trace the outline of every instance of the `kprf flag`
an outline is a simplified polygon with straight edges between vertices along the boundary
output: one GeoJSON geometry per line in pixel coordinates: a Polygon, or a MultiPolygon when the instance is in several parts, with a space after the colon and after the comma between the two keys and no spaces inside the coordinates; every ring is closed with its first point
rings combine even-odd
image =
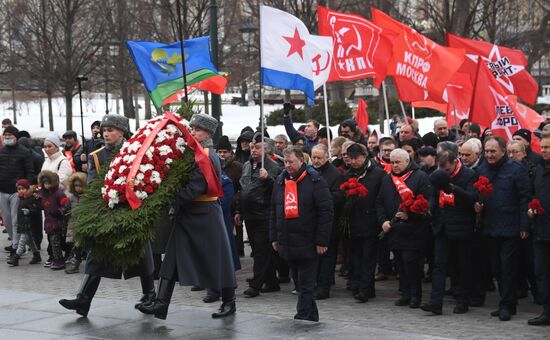
{"type": "Polygon", "coordinates": [[[356,119],[357,125],[361,130],[366,137],[367,135],[369,120],[368,114],[367,110],[368,106],[364,100],[359,98],[357,111],[356,115],[356,119]]]}
{"type": "Polygon", "coordinates": [[[483,60],[506,93],[515,95],[530,105],[535,105],[538,93],[538,84],[525,68],[527,65],[527,60],[524,54],[521,50],[512,49],[496,45],[488,42],[469,39],[460,37],[447,33],[447,40],[450,47],[462,48],[466,50],[466,58],[460,72],[469,73],[474,79],[477,68],[477,64],[479,57],[483,60]]]}
{"type": "Polygon", "coordinates": [[[401,23],[379,10],[371,8],[374,24],[400,35],[393,40],[393,55],[388,67],[388,74],[394,77],[400,100],[411,102],[428,100],[429,96],[441,97],[446,86],[451,78],[463,63],[464,51],[441,46],[424,36],[420,34],[410,27],[401,23]]]}
{"type": "MultiPolygon", "coordinates": [[[[174,95],[183,88],[183,72],[180,42],[168,44],[164,43],[139,41],[127,41],[126,44],[148,92],[154,104],[158,108],[169,103],[171,98],[177,100],[174,95]]],[[[200,83],[207,79],[212,78],[207,82],[202,83],[201,89],[222,95],[227,82],[226,78],[219,74],[216,68],[211,61],[209,42],[209,37],[201,37],[184,41],[184,60],[186,68],[186,78],[188,86],[200,83]]]]}
{"type": "Polygon", "coordinates": [[[330,75],[328,81],[349,81],[367,78],[374,78],[374,85],[378,88],[386,76],[386,70],[392,54],[392,43],[388,36],[394,36],[389,32],[383,32],[383,29],[366,19],[358,15],[344,13],[330,10],[322,6],[317,7],[318,14],[319,34],[332,37],[333,41],[333,59],[331,65],[330,75]]]}
{"type": "Polygon", "coordinates": [[[519,129],[524,128],[532,131],[536,129],[543,119],[536,112],[517,102],[517,97],[506,93],[504,89],[493,75],[490,70],[481,59],[478,63],[477,76],[475,83],[470,114],[470,120],[484,127],[490,128],[494,135],[499,135],[508,140],[512,139],[513,133],[519,129]]]}
{"type": "Polygon", "coordinates": [[[308,29],[302,21],[288,13],[268,6],[261,6],[260,13],[261,84],[286,89],[302,90],[306,95],[310,104],[314,103],[314,91],[316,87],[322,85],[326,80],[330,71],[330,63],[332,56],[332,40],[328,37],[317,37],[310,35],[308,29]]]}

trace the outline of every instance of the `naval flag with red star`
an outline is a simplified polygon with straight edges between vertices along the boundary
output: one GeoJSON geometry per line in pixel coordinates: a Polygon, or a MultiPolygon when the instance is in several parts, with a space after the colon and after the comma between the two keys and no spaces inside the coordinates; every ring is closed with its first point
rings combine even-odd
{"type": "Polygon", "coordinates": [[[466,58],[459,72],[467,72],[474,78],[476,73],[478,58],[480,57],[490,69],[492,73],[507,94],[515,95],[529,105],[535,105],[538,93],[538,84],[526,69],[527,63],[527,59],[522,51],[499,46],[488,42],[475,40],[464,38],[447,33],[448,46],[458,48],[462,48],[466,50],[466,58]]]}
{"type": "Polygon", "coordinates": [[[309,103],[313,104],[315,89],[325,83],[330,71],[330,64],[332,56],[332,39],[328,37],[322,37],[311,35],[304,23],[297,18],[286,12],[267,6],[260,6],[260,39],[261,61],[261,84],[279,88],[301,90],[306,94],[309,103]]]}

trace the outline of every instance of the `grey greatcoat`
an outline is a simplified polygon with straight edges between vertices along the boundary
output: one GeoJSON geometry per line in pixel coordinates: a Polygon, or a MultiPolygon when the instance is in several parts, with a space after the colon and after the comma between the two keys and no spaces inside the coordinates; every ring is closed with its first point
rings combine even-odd
{"type": "MultiPolygon", "coordinates": [[[[90,251],[86,260],[85,273],[92,276],[97,276],[114,279],[121,279],[122,275],[126,279],[138,276],[142,276],[144,277],[152,275],[154,271],[154,265],[151,244],[148,240],[145,246],[145,255],[140,260],[138,264],[129,268],[124,272],[120,269],[115,267],[108,263],[95,261],[90,251]]],[[[97,164],[101,165],[108,161],[110,161],[113,156],[114,147],[106,146],[98,151],[97,152],[99,160],[97,164]]],[[[95,164],[90,155],[88,175],[88,182],[90,182],[97,177],[98,170],[95,168],[95,164]]]]}
{"type": "MultiPolygon", "coordinates": [[[[195,165],[192,170],[189,180],[175,196],[173,205],[175,210],[174,225],[166,249],[165,257],[161,267],[160,274],[162,278],[179,281],[180,285],[190,286],[191,285],[221,290],[222,288],[235,287],[236,282],[229,241],[225,228],[222,210],[219,201],[196,201],[201,195],[205,195],[207,191],[207,183],[200,169],[195,165]]],[[[209,148],[209,157],[219,178],[221,170],[219,157],[212,148],[209,148]]]]}

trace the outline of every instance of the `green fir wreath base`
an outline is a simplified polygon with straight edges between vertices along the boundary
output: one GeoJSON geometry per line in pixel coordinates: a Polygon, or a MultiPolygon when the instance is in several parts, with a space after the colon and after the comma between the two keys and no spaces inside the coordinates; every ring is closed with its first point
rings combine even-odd
{"type": "MultiPolygon", "coordinates": [[[[194,163],[194,154],[190,149],[186,149],[182,157],[172,163],[169,174],[154,193],[142,201],[142,206],[135,210],[131,209],[127,202],[116,206],[112,210],[103,199],[101,193],[104,177],[97,178],[91,184],[87,192],[82,195],[77,205],[71,213],[76,217],[75,230],[75,244],[83,249],[90,252],[95,260],[108,263],[112,266],[124,270],[139,263],[140,259],[144,255],[146,242],[154,239],[156,225],[162,210],[171,203],[176,192],[180,190],[189,177],[194,163]]],[[[102,173],[107,173],[110,160],[104,165],[102,173]]],[[[117,150],[112,154],[117,154],[117,150]]]]}

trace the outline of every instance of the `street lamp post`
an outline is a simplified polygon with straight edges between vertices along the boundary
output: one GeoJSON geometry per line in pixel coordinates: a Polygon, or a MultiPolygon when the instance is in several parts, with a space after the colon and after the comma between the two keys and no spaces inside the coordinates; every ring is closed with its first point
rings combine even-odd
{"type": "MultiPolygon", "coordinates": [[[[252,18],[247,18],[244,23],[239,29],[243,39],[246,43],[246,58],[249,62],[251,58],[251,40],[254,34],[257,30],[253,22],[252,18]]],[[[243,67],[241,70],[242,77],[241,92],[241,106],[248,106],[248,102],[251,100],[250,95],[247,101],[246,96],[248,89],[246,82],[245,75],[245,70],[243,67]]]]}
{"type": "MultiPolygon", "coordinates": [[[[210,32],[211,54],[213,64],[217,69],[218,65],[218,48],[217,15],[217,7],[216,0],[210,0],[210,32]]],[[[212,117],[219,121],[218,128],[213,137],[214,143],[216,143],[222,134],[221,111],[221,96],[217,94],[212,93],[211,106],[212,104],[212,117]]]]}
{"type": "Polygon", "coordinates": [[[88,81],[88,78],[82,75],[80,75],[76,77],[76,79],[78,83],[79,101],[80,103],[81,123],[82,134],[82,138],[84,141],[84,132],[83,115],[82,96],[82,81],[88,81]]]}

